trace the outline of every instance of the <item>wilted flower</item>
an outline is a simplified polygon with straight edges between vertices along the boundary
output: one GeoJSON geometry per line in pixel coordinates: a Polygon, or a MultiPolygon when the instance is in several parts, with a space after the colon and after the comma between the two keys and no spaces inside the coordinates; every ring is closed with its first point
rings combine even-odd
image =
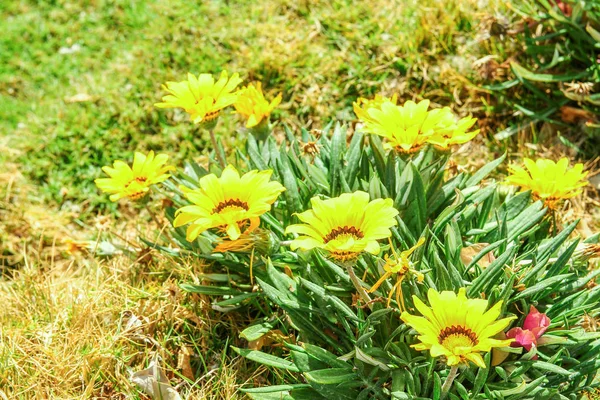
{"type": "Polygon", "coordinates": [[[600,258],[600,243],[578,243],[578,244],[573,254],[572,259],[579,261],[587,261],[593,258],[600,258]]]}
{"type": "Polygon", "coordinates": [[[518,166],[510,166],[509,171],[510,175],[506,178],[506,182],[513,185],[520,186],[522,190],[531,190],[533,198],[542,200],[548,208],[554,209],[558,201],[574,197],[582,192],[581,188],[587,185],[585,178],[588,172],[583,172],[583,164],[579,163],[572,168],[569,168],[569,160],[565,157],[556,162],[548,159],[537,159],[535,162],[528,158],[524,159],[525,168],[518,166]]]}
{"type": "Polygon", "coordinates": [[[229,240],[225,238],[218,241],[216,246],[213,251],[217,253],[233,252],[234,253],[251,253],[255,250],[262,254],[269,254],[272,250],[278,248],[278,243],[273,239],[269,230],[257,228],[253,231],[248,233],[243,233],[237,240],[229,240]]]}
{"type": "Polygon", "coordinates": [[[376,199],[370,202],[369,193],[358,191],[353,193],[345,193],[338,197],[326,200],[315,197],[311,198],[312,209],[298,214],[298,218],[305,223],[288,226],[285,233],[296,233],[302,235],[292,241],[291,250],[301,249],[308,250],[315,248],[321,248],[329,252],[335,260],[346,261],[357,258],[361,252],[365,251],[374,254],[379,254],[380,246],[377,241],[391,236],[390,227],[396,225],[395,217],[399,213],[393,206],[392,199],[376,199]]]}
{"type": "Polygon", "coordinates": [[[393,257],[385,256],[385,263],[383,267],[385,272],[377,282],[372,287],[369,291],[371,293],[375,291],[385,280],[394,275],[396,276],[396,282],[390,291],[387,301],[387,306],[389,307],[393,293],[396,292],[396,300],[398,307],[405,309],[401,285],[405,278],[410,274],[416,276],[420,283],[424,278],[423,274],[413,268],[413,265],[409,258],[412,253],[425,242],[425,238],[420,238],[416,245],[408,250],[402,252],[398,255],[392,245],[391,248],[393,257]]]}
{"type": "Polygon", "coordinates": [[[137,200],[145,196],[148,192],[151,185],[165,181],[170,176],[167,172],[176,169],[172,166],[165,166],[169,156],[163,154],[159,154],[155,157],[154,152],[150,151],[147,156],[138,152],[135,153],[132,167],[122,161],[117,160],[113,163],[113,167],[107,166],[102,168],[105,173],[111,177],[96,179],[95,182],[98,188],[107,193],[111,193],[110,200],[115,202],[121,198],[126,197],[132,200],[137,200]]]}
{"type": "Polygon", "coordinates": [[[492,337],[501,331],[516,317],[510,317],[497,320],[500,315],[502,304],[501,300],[486,312],[488,301],[481,299],[467,299],[465,288],[459,289],[458,295],[450,291],[443,291],[439,293],[431,287],[428,292],[428,297],[431,307],[426,306],[418,297],[412,296],[416,308],[424,316],[414,316],[405,311],[401,315],[401,319],[407,324],[419,332],[419,343],[413,346],[417,351],[429,350],[432,357],[446,356],[448,365],[466,364],[470,361],[482,368],[487,368],[480,352],[489,352],[492,348],[508,346],[513,340],[497,340],[492,337]]]}
{"type": "Polygon", "coordinates": [[[261,83],[257,81],[256,86],[250,84],[240,90],[238,99],[234,104],[236,111],[247,119],[246,127],[251,128],[255,127],[263,121],[268,122],[268,118],[272,111],[281,103],[282,97],[281,93],[270,102],[266,100],[262,91],[261,83]]]}
{"type": "Polygon", "coordinates": [[[197,77],[188,72],[188,79],[180,82],[167,82],[163,87],[169,94],[162,98],[163,102],[154,104],[159,108],[182,108],[189,114],[193,123],[207,123],[216,119],[222,109],[235,103],[238,98],[238,92],[233,92],[242,81],[237,73],[229,77],[226,71],[222,71],[219,79],[215,82],[214,77],[210,74],[201,74],[197,77]]]}
{"type": "Polygon", "coordinates": [[[240,177],[239,172],[231,164],[224,169],[219,179],[214,173],[202,177],[199,182],[200,189],[191,190],[183,187],[186,198],[194,204],[177,209],[174,227],[190,224],[186,237],[189,242],[195,240],[199,234],[211,228],[223,228],[230,239],[235,241],[242,234],[241,229],[244,225],[248,225],[246,232],[250,232],[260,224],[259,216],[269,211],[271,206],[285,189],[279,182],[269,180],[273,171],[268,170],[262,171],[253,170],[240,177]]]}
{"type": "Polygon", "coordinates": [[[522,327],[517,327],[513,328],[506,333],[507,338],[513,338],[516,340],[511,343],[511,347],[523,347],[526,351],[530,351],[532,347],[537,347],[537,340],[542,336],[549,326],[551,321],[544,313],[541,313],[531,304],[529,313],[526,317],[522,327]]]}

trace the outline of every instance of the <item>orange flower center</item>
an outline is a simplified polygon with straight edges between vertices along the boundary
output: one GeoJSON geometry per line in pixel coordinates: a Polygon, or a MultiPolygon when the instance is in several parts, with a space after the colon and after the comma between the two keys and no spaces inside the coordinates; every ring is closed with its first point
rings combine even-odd
{"type": "Polygon", "coordinates": [[[247,203],[239,199],[229,199],[219,203],[212,211],[213,214],[219,213],[224,210],[226,209],[230,209],[234,208],[241,209],[248,211],[249,207],[247,203]]]}
{"type": "Polygon", "coordinates": [[[333,240],[342,235],[349,235],[356,239],[361,239],[365,236],[359,229],[353,226],[346,226],[342,227],[338,227],[334,229],[328,234],[324,238],[324,243],[328,243],[329,241],[333,240]]]}
{"type": "Polygon", "coordinates": [[[444,328],[438,336],[438,342],[453,353],[454,349],[460,347],[472,347],[478,344],[477,334],[468,328],[456,325],[444,328]]]}
{"type": "Polygon", "coordinates": [[[209,122],[215,119],[219,116],[220,112],[220,110],[216,110],[218,111],[213,111],[206,113],[203,119],[204,122],[209,122]]]}

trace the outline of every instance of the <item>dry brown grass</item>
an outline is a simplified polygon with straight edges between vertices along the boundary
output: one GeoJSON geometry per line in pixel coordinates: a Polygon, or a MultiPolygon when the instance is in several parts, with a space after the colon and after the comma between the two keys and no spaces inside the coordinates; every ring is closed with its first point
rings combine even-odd
{"type": "MultiPolygon", "coordinates": [[[[138,219],[124,218],[131,222],[118,224],[111,218],[99,217],[83,229],[72,223],[69,214],[35,202],[33,192],[15,166],[1,176],[0,231],[1,268],[0,289],[0,399],[147,399],[130,381],[130,373],[143,369],[158,354],[170,380],[185,398],[204,399],[236,399],[238,386],[254,375],[241,358],[230,359],[226,354],[228,345],[238,344],[237,331],[249,321],[245,315],[221,314],[212,310],[206,297],[181,293],[176,281],[194,281],[204,266],[198,262],[174,262],[150,251],[138,259],[125,254],[103,259],[93,257],[89,250],[97,246],[96,236],[135,250],[142,249],[137,240],[138,233],[151,238],[155,229],[147,213],[138,219]]],[[[124,208],[125,216],[134,211],[124,208]]]]}
{"type": "Polygon", "coordinates": [[[179,384],[180,392],[196,399],[236,399],[237,386],[249,377],[242,358],[231,360],[224,356],[224,346],[214,344],[223,339],[223,335],[231,336],[230,342],[236,342],[236,321],[231,317],[214,314],[205,299],[181,293],[170,276],[180,273],[194,273],[194,267],[174,272],[166,260],[148,265],[134,263],[128,258],[119,257],[105,262],[99,262],[80,254],[70,262],[50,266],[25,257],[23,266],[14,272],[13,279],[0,284],[0,298],[3,306],[0,310],[0,386],[8,399],[76,399],[99,398],[121,399],[138,398],[138,391],[130,381],[130,373],[144,368],[157,353],[173,384],[179,384]]]}

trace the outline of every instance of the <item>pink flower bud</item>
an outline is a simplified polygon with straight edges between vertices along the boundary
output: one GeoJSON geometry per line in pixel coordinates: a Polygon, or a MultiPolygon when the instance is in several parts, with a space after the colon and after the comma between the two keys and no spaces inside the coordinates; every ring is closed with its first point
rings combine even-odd
{"type": "Polygon", "coordinates": [[[523,324],[523,328],[517,327],[511,329],[506,333],[506,337],[516,339],[511,343],[511,347],[523,347],[526,351],[530,351],[532,347],[537,347],[537,340],[544,334],[551,322],[549,318],[545,314],[541,313],[532,305],[530,308],[529,314],[527,315],[523,324]]]}
{"type": "Polygon", "coordinates": [[[536,343],[537,339],[532,332],[528,330],[524,330],[518,327],[510,329],[506,334],[506,338],[513,338],[516,340],[511,343],[511,347],[523,347],[527,351],[531,350],[532,346],[536,346],[537,342],[536,343]]]}
{"type": "Polygon", "coordinates": [[[549,318],[543,313],[541,313],[531,304],[529,313],[525,319],[522,329],[531,331],[535,336],[537,340],[547,329],[551,322],[549,318]]]}

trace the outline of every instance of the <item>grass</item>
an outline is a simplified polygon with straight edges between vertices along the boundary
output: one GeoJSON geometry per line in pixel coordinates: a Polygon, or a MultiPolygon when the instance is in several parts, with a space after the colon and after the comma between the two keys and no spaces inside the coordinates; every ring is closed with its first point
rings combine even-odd
{"type": "MultiPolygon", "coordinates": [[[[239,72],[247,81],[260,80],[271,93],[284,92],[284,103],[275,118],[294,126],[319,127],[332,118],[352,122],[351,103],[359,96],[369,96],[379,92],[398,93],[403,98],[428,98],[439,104],[455,104],[455,98],[469,98],[471,94],[464,75],[472,74],[470,64],[481,50],[472,38],[476,36],[478,13],[493,9],[493,3],[477,10],[477,1],[448,3],[444,12],[431,3],[382,0],[367,2],[336,1],[326,4],[308,1],[232,2],[216,1],[199,4],[155,2],[63,2],[61,7],[47,3],[14,2],[4,6],[0,60],[1,130],[8,133],[7,146],[17,151],[21,171],[40,187],[40,196],[65,208],[77,204],[84,216],[109,206],[93,185],[93,179],[101,174],[100,167],[120,158],[129,158],[135,149],[167,151],[179,160],[196,155],[208,140],[182,121],[187,118],[180,113],[160,111],[152,106],[161,98],[161,82],[182,79],[188,71],[217,73],[223,69],[239,72]]],[[[234,145],[238,123],[233,118],[221,123],[219,133],[231,138],[230,145],[234,145]]],[[[478,111],[472,104],[462,113],[478,111]]]]}
{"type": "MultiPolygon", "coordinates": [[[[217,73],[223,69],[240,73],[247,81],[260,80],[271,96],[283,91],[285,99],[273,119],[294,127],[319,128],[333,118],[353,124],[352,102],[359,96],[398,93],[401,99],[431,99],[434,104],[451,106],[460,114],[476,113],[489,133],[503,124],[490,116],[489,97],[475,85],[480,78],[472,62],[491,53],[507,54],[500,41],[478,42],[487,15],[507,12],[499,1],[448,1],[442,10],[437,1],[396,1],[392,0],[319,2],[311,0],[178,2],[138,2],[117,0],[85,2],[4,2],[0,9],[0,209],[0,398],[82,398],[146,399],[130,381],[130,372],[142,370],[157,353],[170,379],[182,394],[197,399],[241,399],[236,389],[246,383],[282,382],[275,372],[254,367],[228,350],[231,345],[244,345],[237,332],[252,316],[213,311],[207,298],[181,293],[176,283],[195,280],[203,265],[193,263],[180,267],[157,254],[140,258],[137,234],[152,238],[157,227],[146,212],[134,223],[135,210],[125,203],[113,204],[92,185],[104,166],[116,159],[129,159],[136,149],[168,152],[174,161],[205,156],[208,137],[187,123],[180,111],[159,111],[152,105],[161,98],[161,82],[182,79],[188,71],[217,73]],[[116,237],[129,240],[134,254],[97,259],[85,249],[116,237]],[[133,315],[141,321],[126,329],[133,315]]],[[[239,143],[240,124],[234,115],[220,121],[217,132],[231,149],[239,143]]],[[[502,144],[486,142],[485,135],[478,141],[496,152],[505,150],[502,144]]],[[[536,134],[522,132],[519,143],[534,141],[536,134]]],[[[542,140],[527,152],[544,152],[542,140]]]]}

